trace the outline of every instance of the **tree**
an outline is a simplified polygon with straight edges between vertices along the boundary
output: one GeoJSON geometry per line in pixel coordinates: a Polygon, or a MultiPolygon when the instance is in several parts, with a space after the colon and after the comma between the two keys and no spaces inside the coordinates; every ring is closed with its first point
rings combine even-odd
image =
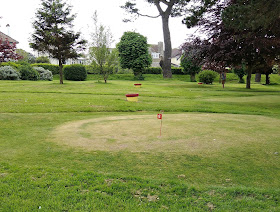
{"type": "Polygon", "coordinates": [[[62,71],[63,65],[67,59],[72,58],[76,58],[80,55],[77,53],[81,50],[84,50],[84,45],[86,41],[80,38],[80,33],[76,33],[72,30],[73,26],[72,22],[74,21],[75,15],[71,15],[71,6],[68,5],[60,0],[42,0],[41,8],[38,9],[36,13],[36,19],[33,23],[33,27],[35,31],[32,36],[32,41],[30,45],[33,49],[44,53],[44,52],[48,53],[52,57],[58,59],[59,65],[60,80],[60,84],[63,84],[63,75],[62,71]]]}
{"type": "Polygon", "coordinates": [[[134,73],[135,78],[142,79],[142,73],[144,69],[145,68],[150,66],[152,62],[152,60],[151,56],[148,51],[148,49],[147,38],[140,34],[135,32],[125,32],[121,38],[120,42],[117,44],[117,48],[119,52],[120,62],[121,67],[124,68],[132,69],[134,73]]]}
{"type": "Polygon", "coordinates": [[[92,47],[90,47],[89,51],[90,57],[92,61],[93,64],[98,67],[99,72],[103,77],[105,83],[106,83],[109,75],[117,61],[117,54],[116,50],[110,50],[110,47],[113,42],[113,37],[111,32],[110,29],[101,24],[98,23],[97,11],[96,13],[96,10],[93,16],[94,26],[94,31],[91,36],[92,42],[92,47]]]}
{"type": "MultiPolygon", "coordinates": [[[[136,7],[136,3],[133,3],[133,0],[131,0],[126,2],[124,6],[122,6],[128,13],[137,15],[138,16],[145,16],[150,18],[154,18],[161,17],[162,21],[163,32],[164,42],[164,50],[165,48],[162,67],[163,69],[163,78],[172,78],[171,65],[171,60],[172,48],[170,32],[169,27],[169,17],[179,17],[184,16],[183,23],[191,23],[196,22],[207,9],[212,5],[215,0],[198,0],[200,1],[192,0],[143,0],[151,5],[155,6],[157,9],[159,14],[155,15],[148,15],[141,13],[139,9],[136,7]]],[[[130,21],[128,18],[124,21],[130,21]]]]}
{"type": "Polygon", "coordinates": [[[279,30],[279,16],[274,15],[274,19],[269,18],[270,22],[263,24],[259,21],[257,25],[254,24],[255,18],[251,14],[257,15],[258,12],[263,12],[264,18],[271,15],[260,6],[257,7],[253,4],[263,2],[259,0],[250,1],[236,0],[230,0],[225,4],[221,4],[211,11],[212,12],[198,22],[198,26],[202,27],[208,34],[208,45],[205,62],[208,67],[212,67],[220,69],[224,69],[228,66],[238,67],[242,64],[246,65],[247,77],[246,88],[250,89],[251,75],[253,70],[257,70],[261,66],[270,66],[280,53],[279,30]],[[255,10],[258,8],[257,13],[255,10]],[[230,22],[236,22],[234,24],[230,22]]]}
{"type": "Polygon", "coordinates": [[[29,64],[35,63],[36,58],[35,57],[34,55],[22,49],[16,49],[16,53],[20,55],[21,57],[22,58],[17,61],[22,62],[31,63],[29,64]]]}
{"type": "Polygon", "coordinates": [[[7,38],[4,42],[1,38],[0,41],[0,62],[7,62],[11,60],[17,60],[21,58],[21,56],[20,55],[16,53],[16,43],[10,44],[10,43],[7,38]]]}
{"type": "Polygon", "coordinates": [[[192,83],[193,82],[195,82],[195,75],[201,71],[201,68],[204,63],[205,53],[205,42],[198,38],[196,38],[191,42],[187,42],[183,44],[181,48],[183,51],[184,52],[181,59],[181,65],[184,69],[184,71],[186,74],[190,74],[192,83]]]}

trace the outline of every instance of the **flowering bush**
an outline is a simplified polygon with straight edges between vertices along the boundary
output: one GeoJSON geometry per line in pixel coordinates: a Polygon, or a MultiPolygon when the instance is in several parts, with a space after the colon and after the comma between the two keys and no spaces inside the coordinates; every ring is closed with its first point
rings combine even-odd
{"type": "Polygon", "coordinates": [[[53,80],[53,76],[51,71],[47,70],[42,67],[33,67],[33,69],[39,73],[39,79],[42,80],[46,80],[51,81],[53,80]]]}
{"type": "Polygon", "coordinates": [[[19,74],[15,69],[10,66],[2,66],[4,67],[0,67],[0,80],[18,80],[19,78],[19,74]]]}

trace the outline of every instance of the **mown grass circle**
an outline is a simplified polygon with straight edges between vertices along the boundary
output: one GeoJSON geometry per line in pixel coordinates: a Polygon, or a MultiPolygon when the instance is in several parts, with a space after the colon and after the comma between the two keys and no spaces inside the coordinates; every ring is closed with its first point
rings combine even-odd
{"type": "Polygon", "coordinates": [[[97,118],[70,122],[56,128],[53,133],[52,140],[61,144],[90,151],[120,151],[143,152],[183,152],[199,154],[211,154],[231,148],[245,148],[256,145],[261,146],[270,141],[276,140],[279,135],[277,127],[279,123],[278,119],[268,117],[251,115],[221,114],[182,113],[180,114],[163,114],[163,122],[162,135],[159,139],[160,126],[160,122],[155,115],[138,115],[116,116],[97,118]]]}

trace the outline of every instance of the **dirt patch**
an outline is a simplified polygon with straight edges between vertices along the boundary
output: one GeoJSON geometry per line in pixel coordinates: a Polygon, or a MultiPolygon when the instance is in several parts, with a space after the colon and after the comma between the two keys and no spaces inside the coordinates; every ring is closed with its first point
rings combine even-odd
{"type": "Polygon", "coordinates": [[[155,115],[146,115],[116,116],[99,118],[70,122],[58,127],[53,132],[51,140],[57,143],[90,151],[100,150],[103,151],[116,151],[149,152],[154,151],[158,152],[163,151],[177,152],[181,151],[188,152],[197,152],[212,153],[216,151],[222,151],[233,146],[240,145],[238,146],[249,145],[252,143],[264,143],[269,139],[274,139],[280,136],[277,126],[279,126],[280,120],[261,116],[221,114],[190,114],[184,113],[182,114],[164,114],[163,119],[162,137],[159,138],[160,126],[160,122],[155,115]]]}

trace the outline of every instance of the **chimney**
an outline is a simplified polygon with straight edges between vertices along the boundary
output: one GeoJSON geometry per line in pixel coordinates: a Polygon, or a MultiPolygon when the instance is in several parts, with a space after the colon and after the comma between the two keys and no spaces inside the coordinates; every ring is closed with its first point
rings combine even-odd
{"type": "Polygon", "coordinates": [[[163,42],[158,42],[158,51],[162,57],[164,55],[163,46],[163,42]]]}
{"type": "Polygon", "coordinates": [[[7,35],[10,36],[10,25],[8,24],[6,25],[7,31],[7,35]]]}

